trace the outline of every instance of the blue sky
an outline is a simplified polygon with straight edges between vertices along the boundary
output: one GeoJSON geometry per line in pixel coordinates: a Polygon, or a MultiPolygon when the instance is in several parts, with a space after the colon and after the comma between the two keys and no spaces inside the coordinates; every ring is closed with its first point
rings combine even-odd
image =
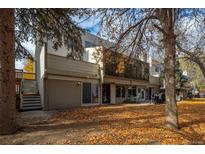
{"type": "Polygon", "coordinates": [[[76,18],[73,19],[76,20],[79,26],[87,30],[91,33],[95,35],[98,33],[99,29],[99,21],[101,21],[97,18],[93,16],[94,17],[90,17],[90,18],[86,20],[84,19],[80,19],[80,20],[76,18]]]}
{"type": "MultiPolygon", "coordinates": [[[[87,20],[83,21],[83,19],[80,21],[78,21],[80,19],[74,18],[74,21],[75,19],[81,28],[82,26],[82,28],[87,30],[91,33],[95,35],[98,33],[99,29],[99,19],[93,18],[95,17],[91,17],[87,20]],[[84,22],[81,22],[82,21],[84,22]]],[[[32,55],[34,55],[35,49],[35,45],[30,42],[26,42],[28,43],[23,43],[23,46],[28,50],[29,50],[32,55]]],[[[20,61],[16,61],[15,64],[16,69],[23,69],[23,65],[25,60],[23,59],[20,61]]]]}

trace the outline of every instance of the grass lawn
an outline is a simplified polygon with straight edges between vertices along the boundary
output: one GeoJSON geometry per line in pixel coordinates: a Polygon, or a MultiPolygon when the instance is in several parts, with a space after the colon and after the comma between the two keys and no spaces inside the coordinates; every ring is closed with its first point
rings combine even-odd
{"type": "Polygon", "coordinates": [[[22,127],[16,134],[0,136],[0,144],[205,144],[205,99],[192,99],[194,100],[185,101],[178,103],[179,115],[179,120],[181,129],[177,131],[171,130],[164,128],[164,105],[145,105],[127,104],[92,107],[85,107],[56,112],[48,116],[35,117],[29,116],[25,116],[31,114],[32,116],[35,112],[24,112],[19,115],[19,122],[22,127]]]}

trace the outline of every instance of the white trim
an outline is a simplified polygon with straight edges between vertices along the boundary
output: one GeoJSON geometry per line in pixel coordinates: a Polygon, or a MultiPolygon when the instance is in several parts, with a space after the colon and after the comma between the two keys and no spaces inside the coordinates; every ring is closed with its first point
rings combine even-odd
{"type": "Polygon", "coordinates": [[[118,84],[122,85],[126,85],[139,86],[149,86],[149,81],[139,80],[135,80],[123,78],[109,77],[111,76],[107,77],[109,76],[105,76],[104,79],[104,83],[114,83],[118,85],[118,84]]]}
{"type": "Polygon", "coordinates": [[[87,82],[94,83],[98,84],[98,79],[90,79],[84,78],[72,77],[66,76],[56,75],[48,74],[48,79],[64,80],[72,81],[87,82]]]}
{"type": "Polygon", "coordinates": [[[83,104],[82,102],[81,106],[97,106],[101,104],[99,103],[95,103],[83,104]]]}
{"type": "MultiPolygon", "coordinates": [[[[142,98],[139,100],[144,101],[146,100],[146,92],[145,88],[141,88],[141,94],[143,92],[144,93],[143,100],[142,98]]],[[[141,96],[142,96],[143,95],[141,95],[141,96]]]]}
{"type": "Polygon", "coordinates": [[[81,82],[81,107],[83,103],[83,84],[82,83],[84,82],[81,82]]]}

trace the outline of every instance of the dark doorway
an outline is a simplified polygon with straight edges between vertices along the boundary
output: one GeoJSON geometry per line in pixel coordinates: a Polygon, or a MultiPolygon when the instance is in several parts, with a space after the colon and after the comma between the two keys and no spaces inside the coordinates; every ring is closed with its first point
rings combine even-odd
{"type": "Polygon", "coordinates": [[[109,104],[110,102],[110,84],[103,84],[102,89],[102,103],[105,104],[109,104]]]}
{"type": "Polygon", "coordinates": [[[83,103],[86,104],[90,104],[91,102],[91,83],[83,83],[83,103]]]}
{"type": "Polygon", "coordinates": [[[149,100],[151,100],[152,96],[152,88],[149,87],[149,100]]]}

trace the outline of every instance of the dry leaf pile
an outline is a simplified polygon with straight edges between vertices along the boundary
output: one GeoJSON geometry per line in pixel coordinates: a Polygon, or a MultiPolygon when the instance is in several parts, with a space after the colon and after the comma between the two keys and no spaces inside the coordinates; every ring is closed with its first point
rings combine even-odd
{"type": "Polygon", "coordinates": [[[181,102],[178,103],[179,114],[180,130],[176,131],[164,128],[164,122],[165,118],[164,113],[164,105],[147,105],[125,104],[105,106],[89,107],[84,107],[72,109],[55,113],[50,119],[33,121],[27,122],[23,129],[13,135],[0,136],[0,143],[5,144],[205,144],[205,99],[194,99],[181,102]]]}

